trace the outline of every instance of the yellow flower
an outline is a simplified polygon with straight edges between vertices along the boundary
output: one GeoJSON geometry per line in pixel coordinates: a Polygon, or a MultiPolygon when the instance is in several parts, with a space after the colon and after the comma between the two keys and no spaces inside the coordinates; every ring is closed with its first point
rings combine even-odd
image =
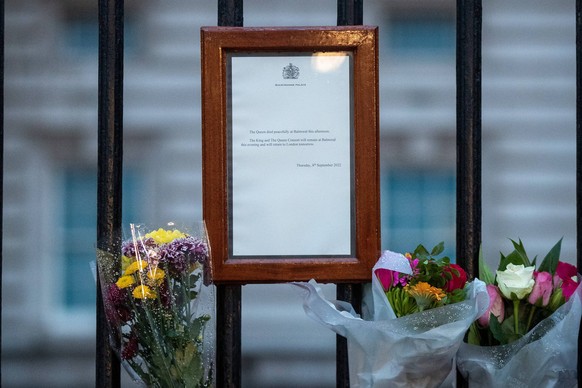
{"type": "Polygon", "coordinates": [[[187,235],[175,229],[173,230],[166,230],[161,228],[156,231],[146,234],[145,238],[152,238],[156,244],[165,244],[179,238],[185,238],[187,235]]]}
{"type": "Polygon", "coordinates": [[[417,284],[411,285],[406,286],[405,289],[410,295],[414,297],[418,306],[420,311],[424,311],[424,308],[428,307],[434,302],[442,301],[441,300],[446,297],[446,293],[442,289],[432,286],[426,282],[418,282],[417,284]]]}
{"type": "Polygon", "coordinates": [[[136,260],[131,263],[125,270],[124,275],[130,275],[138,271],[139,270],[140,271],[147,267],[148,263],[144,260],[136,260]]]}
{"type": "Polygon", "coordinates": [[[158,268],[150,268],[148,272],[147,273],[147,277],[151,280],[155,282],[160,283],[163,278],[165,277],[165,273],[162,269],[158,268]]]}
{"type": "Polygon", "coordinates": [[[135,280],[133,276],[129,276],[125,275],[125,276],[120,277],[116,283],[117,287],[118,287],[121,289],[126,288],[134,284],[135,282],[135,280]]]}
{"type": "Polygon", "coordinates": [[[156,293],[147,286],[145,285],[140,285],[133,290],[133,297],[137,299],[154,299],[157,297],[156,293]]]}

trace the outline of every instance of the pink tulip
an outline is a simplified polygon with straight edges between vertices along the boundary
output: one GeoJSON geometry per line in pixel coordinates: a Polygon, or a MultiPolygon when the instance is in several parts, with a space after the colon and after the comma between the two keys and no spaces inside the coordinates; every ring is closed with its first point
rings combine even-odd
{"type": "Polygon", "coordinates": [[[489,306],[485,312],[478,320],[479,324],[483,327],[489,327],[490,315],[493,314],[501,324],[505,317],[505,308],[504,304],[503,299],[497,286],[490,284],[486,286],[490,301],[489,306]]]}
{"type": "Polygon", "coordinates": [[[382,286],[385,291],[389,290],[392,287],[394,275],[394,271],[382,268],[377,268],[379,269],[376,269],[375,273],[382,286]]]}
{"type": "MultiPolygon", "coordinates": [[[[406,274],[384,268],[379,268],[375,270],[375,274],[379,280],[385,292],[393,287],[400,286],[405,287],[408,283],[408,281],[411,276],[406,274]]],[[[413,276],[417,274],[419,270],[417,268],[420,259],[412,259],[411,255],[407,253],[405,256],[409,261],[411,268],[413,272],[413,276]]]]}
{"type": "Polygon", "coordinates": [[[578,286],[578,283],[572,278],[577,276],[577,271],[576,267],[568,263],[563,262],[559,261],[557,265],[556,272],[554,278],[554,283],[556,287],[559,286],[562,288],[562,292],[565,300],[569,300],[569,299],[574,292],[578,286]]]}
{"type": "Polygon", "coordinates": [[[528,298],[528,301],[530,304],[544,307],[548,305],[553,289],[552,279],[552,275],[549,273],[544,271],[542,272],[534,272],[534,277],[535,283],[531,292],[528,298]]]}

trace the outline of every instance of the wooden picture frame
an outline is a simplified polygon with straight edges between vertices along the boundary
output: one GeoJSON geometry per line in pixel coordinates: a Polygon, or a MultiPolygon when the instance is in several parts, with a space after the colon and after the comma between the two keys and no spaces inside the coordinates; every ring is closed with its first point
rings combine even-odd
{"type": "Polygon", "coordinates": [[[213,280],[217,283],[264,283],[315,280],[322,282],[363,282],[371,280],[371,269],[380,254],[379,143],[377,27],[361,26],[275,28],[205,27],[201,29],[202,75],[202,160],[203,212],[211,247],[213,280]]]}

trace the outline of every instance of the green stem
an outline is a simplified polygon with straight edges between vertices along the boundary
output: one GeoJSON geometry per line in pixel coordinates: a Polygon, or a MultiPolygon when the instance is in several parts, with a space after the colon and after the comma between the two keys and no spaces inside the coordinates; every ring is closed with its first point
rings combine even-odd
{"type": "Polygon", "coordinates": [[[532,305],[529,315],[526,329],[526,333],[530,330],[531,324],[536,310],[536,306],[534,305],[532,305]]]}
{"type": "Polygon", "coordinates": [[[518,335],[519,333],[518,329],[519,327],[519,309],[520,301],[518,298],[517,300],[513,300],[514,314],[514,326],[515,334],[518,335]]]}

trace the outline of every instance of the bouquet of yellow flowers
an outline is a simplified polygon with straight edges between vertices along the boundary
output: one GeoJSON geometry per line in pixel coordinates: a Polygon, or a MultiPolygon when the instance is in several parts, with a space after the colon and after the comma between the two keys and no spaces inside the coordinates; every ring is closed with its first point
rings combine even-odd
{"type": "Polygon", "coordinates": [[[142,226],[131,224],[131,237],[122,242],[120,252],[110,253],[98,251],[97,262],[102,289],[104,308],[110,330],[112,344],[126,369],[134,379],[150,387],[212,387],[213,350],[213,336],[214,290],[210,284],[209,267],[210,252],[204,228],[195,236],[174,228],[153,230],[146,233],[142,226]]]}

